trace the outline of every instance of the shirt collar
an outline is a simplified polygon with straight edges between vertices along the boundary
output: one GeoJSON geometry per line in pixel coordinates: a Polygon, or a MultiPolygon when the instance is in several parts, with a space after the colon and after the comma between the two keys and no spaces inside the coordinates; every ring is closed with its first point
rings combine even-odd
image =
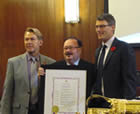
{"type": "Polygon", "coordinates": [[[26,51],[27,60],[30,61],[31,59],[39,61],[40,55],[39,53],[37,56],[32,56],[27,52],[26,51]]]}
{"type": "Polygon", "coordinates": [[[113,37],[109,39],[106,43],[102,42],[102,45],[106,45],[108,49],[109,48],[110,48],[112,44],[113,40],[114,42],[115,37],[113,35],[113,37]]]}
{"type": "MultiPolygon", "coordinates": [[[[73,65],[78,66],[79,64],[80,59],[79,59],[73,63],[75,64],[73,65]]],[[[71,64],[67,62],[66,63],[69,67],[71,64]]]]}

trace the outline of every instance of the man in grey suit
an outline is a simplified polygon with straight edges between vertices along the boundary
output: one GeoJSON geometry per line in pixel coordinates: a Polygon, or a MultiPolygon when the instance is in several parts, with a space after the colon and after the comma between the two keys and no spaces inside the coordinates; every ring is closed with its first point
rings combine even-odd
{"type": "Polygon", "coordinates": [[[38,96],[39,80],[37,74],[37,70],[40,64],[50,64],[55,62],[56,61],[52,59],[39,53],[40,47],[43,43],[43,37],[40,31],[36,28],[27,28],[24,35],[24,43],[26,51],[24,54],[11,58],[8,61],[6,76],[5,82],[4,85],[4,89],[1,104],[1,113],[4,114],[38,114],[38,96]],[[34,69],[34,73],[32,73],[32,69],[33,69],[32,65],[33,63],[35,67],[36,65],[36,69],[34,69]]]}

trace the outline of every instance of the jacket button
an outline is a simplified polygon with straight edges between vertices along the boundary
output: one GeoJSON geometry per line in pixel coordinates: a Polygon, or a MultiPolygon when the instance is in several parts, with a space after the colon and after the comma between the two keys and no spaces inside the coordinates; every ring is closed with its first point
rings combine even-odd
{"type": "Polygon", "coordinates": [[[30,94],[32,92],[29,91],[26,93],[30,94]]]}

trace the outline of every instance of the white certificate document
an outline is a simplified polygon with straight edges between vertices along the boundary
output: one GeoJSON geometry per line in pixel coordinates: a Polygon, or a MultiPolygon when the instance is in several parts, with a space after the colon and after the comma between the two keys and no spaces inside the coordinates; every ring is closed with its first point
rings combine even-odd
{"type": "Polygon", "coordinates": [[[48,69],[46,70],[45,87],[45,95],[44,114],[54,114],[55,112],[58,114],[75,114],[76,112],[80,112],[80,114],[85,114],[86,93],[86,71],[84,70],[58,70],[48,69]]]}

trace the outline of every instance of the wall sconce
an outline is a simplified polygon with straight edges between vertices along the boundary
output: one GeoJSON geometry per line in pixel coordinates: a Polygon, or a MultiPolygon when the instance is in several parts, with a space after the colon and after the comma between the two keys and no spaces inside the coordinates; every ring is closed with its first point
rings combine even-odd
{"type": "Polygon", "coordinates": [[[78,23],[80,21],[79,16],[79,0],[65,0],[65,22],[68,23],[78,23]]]}

